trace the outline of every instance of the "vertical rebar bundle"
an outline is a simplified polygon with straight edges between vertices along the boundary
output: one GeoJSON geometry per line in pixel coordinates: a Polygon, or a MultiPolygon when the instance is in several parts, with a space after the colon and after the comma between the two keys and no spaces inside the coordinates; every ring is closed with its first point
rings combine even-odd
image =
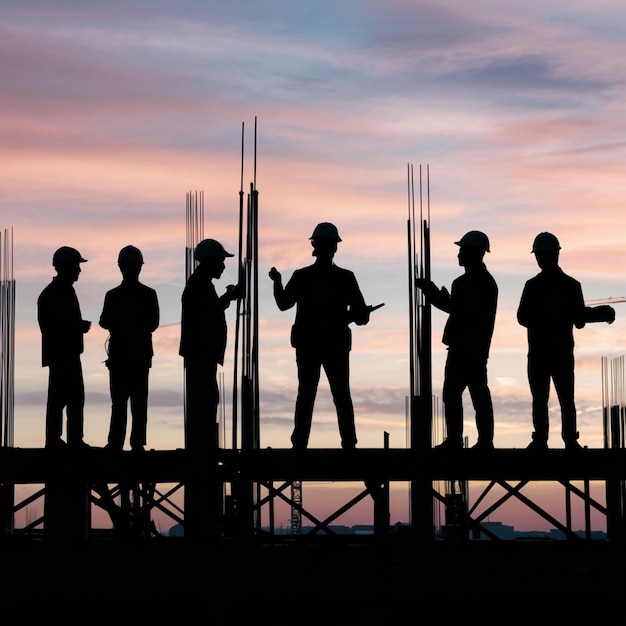
{"type": "MultiPolygon", "coordinates": [[[[15,282],[13,276],[13,234],[12,230],[4,230],[0,243],[0,447],[9,448],[14,447],[14,387],[15,325],[15,282]]],[[[14,532],[14,519],[15,485],[10,482],[0,482],[0,509],[2,533],[9,535],[14,532]]]]}
{"type": "Polygon", "coordinates": [[[194,270],[196,266],[194,254],[195,248],[200,241],[204,238],[204,191],[189,192],[186,195],[186,236],[185,259],[185,279],[187,280],[194,270]]]}
{"type": "Polygon", "coordinates": [[[602,388],[604,448],[625,448],[626,404],[626,398],[624,386],[624,356],[613,358],[602,357],[602,388]]]}
{"type": "MultiPolygon", "coordinates": [[[[204,191],[199,191],[192,192],[190,191],[186,193],[186,231],[185,254],[185,283],[189,278],[197,264],[195,260],[195,249],[197,245],[204,237],[204,191]]],[[[183,406],[185,425],[187,421],[187,405],[185,384],[183,387],[184,392],[183,399],[183,406]]]]}
{"type": "Polygon", "coordinates": [[[13,234],[12,230],[4,230],[0,244],[0,385],[0,445],[4,447],[14,447],[14,387],[15,325],[15,282],[13,276],[13,234]]]}
{"type": "Polygon", "coordinates": [[[241,449],[257,449],[260,444],[259,419],[258,324],[258,193],[256,178],[257,124],[255,117],[254,134],[253,178],[249,188],[246,206],[244,207],[243,177],[244,165],[244,127],[242,123],[242,154],[240,200],[239,251],[239,284],[244,295],[237,301],[237,315],[235,345],[235,371],[233,409],[233,448],[237,448],[239,443],[238,422],[238,409],[241,408],[241,449]],[[241,393],[239,399],[237,391],[239,382],[241,383],[241,393]],[[237,375],[240,366],[240,379],[237,375]]]}
{"type": "MultiPolygon", "coordinates": [[[[611,359],[602,356],[602,391],[603,413],[604,448],[616,450],[625,448],[626,400],[624,385],[624,356],[611,359]]],[[[605,486],[607,509],[607,532],[609,536],[616,537],[622,541],[626,540],[626,525],[623,520],[626,515],[626,481],[618,479],[607,481],[605,486]]]]}
{"type": "MultiPolygon", "coordinates": [[[[432,447],[432,419],[433,415],[432,378],[431,306],[426,302],[422,291],[417,288],[417,279],[430,280],[430,209],[429,170],[427,165],[426,176],[426,208],[424,209],[422,170],[421,165],[419,171],[419,232],[416,224],[414,167],[409,164],[407,168],[408,190],[408,215],[407,222],[409,301],[409,332],[410,394],[408,399],[409,443],[411,450],[418,452],[426,452],[432,447]]],[[[435,513],[433,505],[433,486],[430,480],[416,480],[410,484],[410,518],[416,537],[425,538],[432,538],[435,513]]]]}
{"type": "Polygon", "coordinates": [[[413,166],[408,165],[408,210],[407,229],[408,251],[409,301],[410,387],[409,410],[409,425],[410,447],[423,449],[430,448],[432,444],[432,353],[431,330],[431,307],[425,302],[423,294],[416,286],[416,279],[421,278],[430,280],[430,209],[429,170],[427,165],[426,174],[426,208],[424,209],[422,170],[420,165],[419,172],[419,234],[417,231],[415,209],[415,189],[413,166]]]}
{"type": "MultiPolygon", "coordinates": [[[[240,187],[239,196],[239,237],[238,256],[239,278],[238,283],[240,295],[236,307],[236,316],[232,418],[232,446],[234,450],[248,451],[260,448],[258,321],[258,217],[257,160],[257,117],[254,118],[253,173],[246,202],[244,199],[244,168],[245,152],[244,148],[245,126],[242,122],[240,187]]],[[[245,532],[261,528],[261,510],[253,505],[260,500],[261,484],[246,480],[237,485],[235,498],[237,508],[249,522],[245,532]]],[[[274,515],[272,507],[269,515],[274,515]]]]}

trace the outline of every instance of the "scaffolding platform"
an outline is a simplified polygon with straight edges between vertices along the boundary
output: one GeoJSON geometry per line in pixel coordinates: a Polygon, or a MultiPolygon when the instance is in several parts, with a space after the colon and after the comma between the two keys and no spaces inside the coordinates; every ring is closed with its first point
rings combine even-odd
{"type": "Polygon", "coordinates": [[[298,479],[304,481],[360,481],[374,477],[389,482],[410,482],[416,480],[444,481],[450,480],[488,481],[495,480],[554,481],[597,481],[626,480],[626,449],[583,449],[579,451],[552,449],[539,453],[523,449],[497,449],[487,452],[476,452],[471,449],[463,449],[453,453],[428,450],[421,452],[408,449],[384,449],[366,448],[349,451],[338,449],[309,449],[303,452],[296,452],[289,449],[264,449],[245,451],[217,450],[212,461],[210,453],[196,458],[185,450],[148,450],[140,454],[128,451],[113,454],[97,447],[76,453],[51,451],[37,448],[0,448],[0,482],[19,484],[44,483],[71,475],[86,482],[122,482],[126,481],[167,483],[184,482],[191,476],[206,474],[229,483],[244,476],[254,481],[273,481],[298,479]]]}
{"type": "Polygon", "coordinates": [[[626,481],[626,449],[551,449],[539,453],[524,449],[496,449],[483,453],[466,448],[452,453],[434,449],[419,452],[411,449],[310,449],[300,453],[290,449],[220,450],[200,455],[181,449],[113,453],[94,447],[76,453],[42,449],[0,448],[0,487],[2,491],[4,536],[15,533],[14,515],[33,500],[14,502],[15,485],[43,485],[36,495],[45,499],[44,515],[30,523],[31,528],[57,529],[65,538],[68,533],[87,539],[92,533],[90,507],[94,504],[109,512],[114,527],[128,530],[140,520],[141,534],[150,533],[152,513],[157,510],[168,513],[173,521],[198,538],[210,527],[212,536],[249,536],[259,533],[267,538],[267,528],[261,534],[260,511],[281,500],[313,523],[315,534],[333,534],[331,524],[353,505],[370,496],[374,507],[374,536],[385,542],[389,536],[389,488],[395,482],[406,483],[411,493],[411,518],[409,526],[417,537],[432,538],[435,505],[445,506],[448,522],[462,528],[464,537],[475,531],[484,538],[498,539],[484,523],[504,503],[513,497],[535,511],[569,539],[581,539],[571,526],[570,499],[579,498],[585,509],[586,539],[592,538],[591,512],[605,517],[608,539],[623,542],[626,536],[624,485],[626,481]],[[355,483],[362,491],[329,517],[320,519],[291,497],[288,488],[298,482],[336,482],[355,483]],[[560,518],[523,492],[527,484],[547,481],[561,484],[565,492],[565,515],[560,518]],[[496,486],[504,494],[485,511],[467,502],[467,483],[487,484],[477,501],[496,486]],[[169,495],[178,492],[185,493],[185,505],[168,510],[169,495]],[[589,488],[592,483],[600,483],[601,498],[589,488]]]}

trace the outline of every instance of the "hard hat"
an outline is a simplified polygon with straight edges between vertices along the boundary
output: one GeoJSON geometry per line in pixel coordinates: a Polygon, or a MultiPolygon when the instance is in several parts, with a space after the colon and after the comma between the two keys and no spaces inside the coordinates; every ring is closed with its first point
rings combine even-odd
{"type": "Polygon", "coordinates": [[[213,239],[204,239],[196,246],[195,253],[195,259],[199,262],[209,257],[219,257],[223,258],[228,257],[232,257],[235,255],[226,251],[222,245],[217,241],[213,239]]]}
{"type": "Polygon", "coordinates": [[[561,249],[559,242],[556,236],[548,232],[542,232],[536,236],[534,240],[533,245],[531,252],[533,253],[547,251],[556,251],[561,249]]]}
{"type": "Polygon", "coordinates": [[[333,224],[328,222],[322,222],[316,226],[310,239],[319,239],[323,238],[327,239],[331,239],[337,242],[341,242],[342,240],[339,236],[337,227],[333,224]]]}
{"type": "Polygon", "coordinates": [[[480,231],[474,230],[475,231],[470,231],[463,235],[459,241],[453,242],[457,245],[462,246],[469,246],[481,249],[485,252],[490,252],[490,244],[487,235],[480,231]]]}
{"type": "Polygon", "coordinates": [[[118,263],[136,263],[143,264],[144,262],[143,257],[141,252],[136,246],[128,245],[121,249],[118,255],[118,263]]]}
{"type": "Polygon", "coordinates": [[[82,257],[78,250],[68,246],[64,246],[57,249],[53,254],[52,265],[55,267],[59,265],[70,263],[80,263],[88,261],[82,257]]]}

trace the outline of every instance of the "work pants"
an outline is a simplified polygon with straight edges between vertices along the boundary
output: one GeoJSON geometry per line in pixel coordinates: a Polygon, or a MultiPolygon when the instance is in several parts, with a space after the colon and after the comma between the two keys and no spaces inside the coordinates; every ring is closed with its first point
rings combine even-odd
{"type": "Polygon", "coordinates": [[[314,348],[296,348],[296,359],[298,371],[298,390],[295,409],[294,429],[291,436],[291,441],[295,449],[306,449],[311,429],[313,410],[322,367],[328,380],[333,401],[336,409],[342,449],[353,449],[357,442],[355,427],[354,410],[350,392],[349,379],[349,351],[321,351],[314,348]]]}
{"type": "Polygon", "coordinates": [[[552,355],[543,353],[539,354],[529,353],[527,372],[532,398],[532,417],[534,430],[533,439],[543,443],[548,442],[549,432],[549,416],[548,405],[551,381],[553,382],[561,410],[561,433],[563,441],[567,443],[573,443],[578,439],[576,410],[574,396],[575,379],[574,374],[574,352],[569,352],[564,355],[559,355],[557,359],[552,355]]]}
{"type": "Polygon", "coordinates": [[[477,359],[466,353],[449,348],[446,360],[442,397],[447,434],[446,438],[457,443],[462,443],[463,437],[463,394],[466,388],[469,392],[474,409],[479,443],[493,443],[494,429],[494,414],[492,400],[487,377],[487,361],[483,359],[477,359]]]}
{"type": "Polygon", "coordinates": [[[83,437],[85,393],[82,367],[80,355],[53,362],[49,366],[48,391],[46,409],[46,447],[51,447],[61,443],[63,428],[63,411],[66,410],[67,424],[66,434],[68,446],[81,445],[83,437]]]}
{"type": "Polygon", "coordinates": [[[108,437],[108,446],[121,450],[124,445],[127,429],[129,402],[132,421],[131,427],[130,444],[132,449],[143,447],[146,443],[149,368],[145,366],[126,364],[109,366],[109,380],[112,405],[110,427],[108,437]]]}

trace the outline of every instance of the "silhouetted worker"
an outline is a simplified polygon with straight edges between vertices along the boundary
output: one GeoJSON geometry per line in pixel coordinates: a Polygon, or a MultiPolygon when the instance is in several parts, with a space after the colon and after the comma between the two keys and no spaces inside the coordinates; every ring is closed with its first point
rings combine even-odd
{"type": "Polygon", "coordinates": [[[45,446],[50,449],[63,449],[66,443],[62,438],[64,409],[67,417],[66,429],[67,445],[70,449],[89,448],[83,439],[85,393],[81,357],[84,347],[84,335],[91,327],[91,322],[83,319],[73,283],[77,281],[81,271],[80,263],[87,262],[75,248],[64,246],[55,251],[52,261],[56,274],[40,294],[37,301],[38,321],[42,336],[42,366],[49,368],[48,392],[47,396],[45,446]]]}
{"type": "Polygon", "coordinates": [[[123,278],[121,284],[106,293],[98,325],[109,331],[106,365],[109,371],[109,382],[111,398],[111,419],[107,442],[105,449],[113,451],[121,451],[124,445],[127,429],[129,402],[132,421],[130,437],[131,450],[142,453],[146,442],[149,376],[153,354],[152,333],[159,327],[160,313],[156,291],[140,282],[139,278],[144,262],[141,250],[129,244],[118,252],[118,265],[123,278]]]}
{"type": "Polygon", "coordinates": [[[497,309],[498,287],[483,261],[485,253],[490,252],[490,244],[487,236],[481,231],[470,231],[454,244],[459,245],[458,264],[464,268],[464,274],[452,281],[450,293],[443,286],[440,290],[430,280],[418,279],[415,284],[422,290],[428,302],[449,315],[443,331],[442,342],[448,346],[446,359],[442,397],[447,435],[445,441],[436,448],[446,450],[455,450],[463,448],[463,393],[467,388],[474,408],[478,438],[473,450],[493,450],[494,416],[491,394],[488,384],[487,365],[497,309]]]}
{"type": "Polygon", "coordinates": [[[225,267],[225,258],[235,256],[225,250],[221,243],[213,239],[204,239],[195,248],[195,259],[199,264],[189,277],[182,296],[181,333],[179,353],[184,359],[186,394],[185,444],[187,449],[199,450],[216,449],[218,444],[217,415],[219,400],[219,389],[217,379],[217,366],[223,365],[227,340],[227,327],[225,311],[233,300],[239,297],[240,290],[238,286],[229,285],[222,296],[217,295],[213,280],[221,277],[225,267]]]}
{"type": "Polygon", "coordinates": [[[268,274],[273,282],[274,297],[279,309],[283,311],[297,305],[295,319],[291,333],[291,345],[295,348],[298,373],[298,389],[295,410],[295,423],[291,438],[293,449],[302,450],[307,448],[311,427],[313,410],[322,366],[326,374],[337,413],[342,449],[354,449],[357,442],[353,404],[349,384],[349,355],[351,348],[351,330],[348,324],[366,325],[369,321],[370,313],[375,307],[367,306],[353,272],[339,267],[332,262],[341,238],[335,225],[324,221],[316,226],[310,238],[316,260],[311,266],[295,270],[287,284],[283,287],[281,273],[273,266],[268,274]]]}
{"type": "Polygon", "coordinates": [[[565,274],[559,265],[560,244],[556,236],[548,232],[542,232],[535,237],[532,249],[541,272],[525,283],[517,313],[518,322],[527,328],[528,346],[527,372],[532,398],[532,415],[534,431],[529,449],[538,450],[548,449],[549,423],[548,405],[550,386],[552,380],[560,405],[562,422],[561,435],[567,449],[581,449],[578,439],[574,387],[574,343],[573,328],[583,328],[587,322],[614,322],[615,312],[611,306],[585,307],[581,285],[577,280],[565,274]]]}

